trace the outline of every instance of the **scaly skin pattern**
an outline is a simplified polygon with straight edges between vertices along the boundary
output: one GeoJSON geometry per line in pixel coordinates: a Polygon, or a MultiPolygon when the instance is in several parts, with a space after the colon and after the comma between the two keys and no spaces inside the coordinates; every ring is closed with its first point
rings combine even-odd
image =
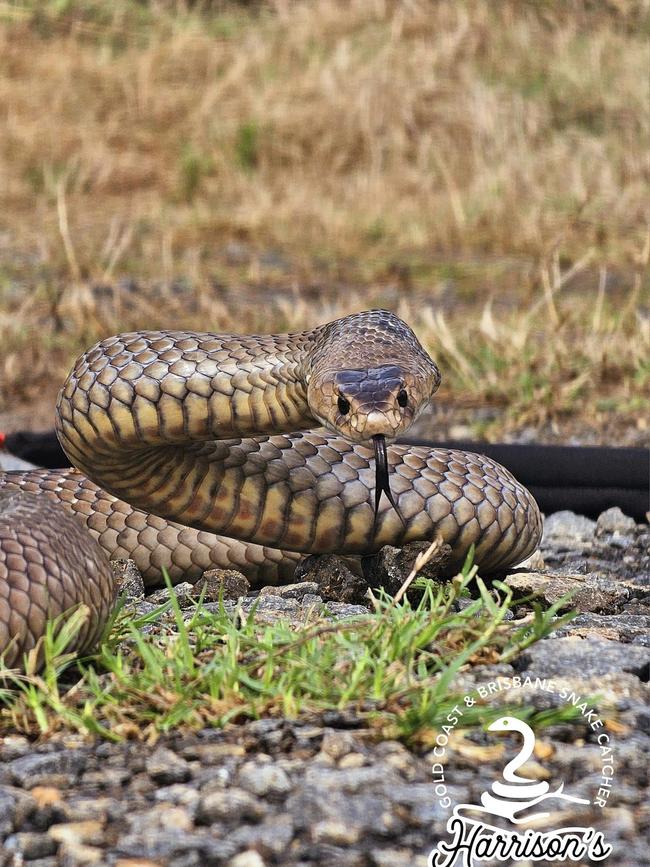
{"type": "Polygon", "coordinates": [[[240,569],[256,584],[289,580],[299,552],[357,554],[438,535],[453,548],[449,571],[459,568],[471,543],[476,547],[475,560],[485,573],[517,564],[535,550],[541,534],[541,517],[532,496],[507,470],[484,456],[436,448],[389,446],[390,487],[404,523],[385,499],[374,517],[375,469],[370,437],[379,433],[390,438],[404,433],[437,389],[441,375],[408,326],[385,310],[353,315],[305,333],[269,336],[242,336],[183,332],[139,332],[107,338],[80,357],[61,390],[57,410],[57,431],[64,449],[78,470],[0,474],[0,486],[42,494],[59,502],[82,521],[109,557],[132,557],[150,584],[158,583],[164,565],[175,582],[215,566],[240,569]]]}
{"type": "Polygon", "coordinates": [[[0,650],[8,667],[12,667],[34,648],[38,639],[45,631],[47,622],[81,605],[86,605],[90,613],[76,637],[70,650],[83,651],[93,646],[99,638],[114,603],[115,592],[110,568],[105,555],[96,541],[90,538],[82,525],[45,498],[7,489],[0,490],[0,650]]]}

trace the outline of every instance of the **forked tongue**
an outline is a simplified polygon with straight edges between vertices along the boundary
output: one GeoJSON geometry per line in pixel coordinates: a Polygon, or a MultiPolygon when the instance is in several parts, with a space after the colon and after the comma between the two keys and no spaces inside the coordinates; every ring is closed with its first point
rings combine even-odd
{"type": "Polygon", "coordinates": [[[375,455],[376,480],[375,487],[375,523],[377,519],[382,492],[385,493],[387,498],[394,509],[403,525],[407,526],[399,510],[390,488],[389,480],[387,451],[385,437],[381,434],[377,434],[372,437],[375,455]]]}

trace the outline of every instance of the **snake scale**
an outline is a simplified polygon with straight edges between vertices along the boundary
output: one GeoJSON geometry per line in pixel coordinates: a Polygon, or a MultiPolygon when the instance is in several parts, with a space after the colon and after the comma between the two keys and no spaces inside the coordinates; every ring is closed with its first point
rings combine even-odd
{"type": "Polygon", "coordinates": [[[472,543],[476,561],[485,573],[520,563],[536,548],[541,534],[541,516],[532,495],[504,468],[485,456],[452,450],[384,443],[406,432],[440,384],[440,372],[409,327],[391,312],[376,310],[354,314],[301,333],[255,336],[168,331],[127,333],[103,340],[80,357],[60,391],[56,416],[57,434],[75,469],[0,473],[0,649],[7,665],[16,664],[44,632],[46,620],[84,602],[91,611],[85,630],[77,637],[77,651],[91,647],[115,600],[108,558],[131,557],[138,565],[148,586],[160,582],[163,566],[174,582],[194,579],[210,567],[237,568],[256,585],[289,581],[302,553],[359,554],[440,535],[452,548],[449,571],[458,569],[472,543]]]}

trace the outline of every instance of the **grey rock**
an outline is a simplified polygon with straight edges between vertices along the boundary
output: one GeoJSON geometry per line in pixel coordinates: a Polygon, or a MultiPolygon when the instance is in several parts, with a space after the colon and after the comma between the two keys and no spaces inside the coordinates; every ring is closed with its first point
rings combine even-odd
{"type": "MultiPolygon", "coordinates": [[[[347,769],[350,768],[356,768],[364,766],[368,764],[367,756],[360,752],[349,752],[338,761],[338,767],[347,769]]],[[[321,755],[326,755],[321,752],[321,755]]]]}
{"type": "Polygon", "coordinates": [[[623,606],[620,612],[627,615],[644,616],[650,616],[650,599],[632,599],[623,606]]]}
{"type": "Polygon", "coordinates": [[[87,786],[105,789],[119,787],[125,784],[131,777],[131,773],[129,769],[125,767],[118,768],[106,767],[100,770],[92,771],[88,771],[83,774],[82,782],[85,788],[87,786]]]}
{"type": "MultiPolygon", "coordinates": [[[[304,596],[302,592],[302,584],[310,585],[314,582],[299,582],[301,584],[290,586],[288,594],[283,594],[281,587],[270,586],[262,589],[258,596],[246,596],[239,599],[237,605],[231,600],[225,600],[223,604],[224,610],[231,615],[239,610],[244,617],[253,612],[256,622],[265,623],[275,622],[279,619],[285,619],[298,628],[318,618],[339,619],[368,614],[368,606],[329,601],[325,602],[321,596],[307,591],[313,588],[305,586],[304,596]],[[294,587],[298,588],[294,593],[294,587]]],[[[219,613],[219,603],[206,603],[205,608],[207,612],[219,613]]]]}
{"type": "Polygon", "coordinates": [[[368,608],[363,605],[357,605],[335,602],[329,602],[324,605],[323,615],[329,615],[338,620],[353,617],[368,616],[368,608]]]}
{"type": "Polygon", "coordinates": [[[581,637],[593,636],[618,641],[636,643],[647,646],[650,641],[650,614],[646,615],[621,614],[608,616],[591,613],[586,613],[580,615],[566,625],[557,630],[554,635],[558,637],[565,637],[571,635],[577,635],[581,637]]]}
{"type": "Polygon", "coordinates": [[[284,770],[273,763],[264,764],[251,761],[243,765],[239,772],[239,782],[242,787],[257,796],[282,798],[292,789],[292,784],[284,770]]]}
{"type": "MultiPolygon", "coordinates": [[[[417,556],[430,548],[431,542],[413,542],[405,544],[402,549],[389,546],[384,546],[374,557],[365,557],[362,562],[365,576],[372,587],[383,587],[392,597],[398,592],[413,568],[417,556]]],[[[425,578],[438,581],[449,561],[451,553],[451,547],[445,543],[433,552],[428,560],[419,571],[419,575],[425,578]]],[[[411,588],[408,592],[409,598],[419,598],[422,592],[415,588],[411,588]]]]}
{"type": "Polygon", "coordinates": [[[415,867],[416,863],[415,855],[411,849],[386,848],[384,849],[374,849],[370,851],[371,862],[374,867],[415,867]]]}
{"type": "MultiPolygon", "coordinates": [[[[191,605],[191,597],[199,594],[194,592],[194,585],[189,582],[182,582],[173,586],[173,592],[181,608],[188,607],[191,605]]],[[[147,595],[146,601],[156,607],[166,604],[171,600],[171,593],[168,587],[164,586],[157,589],[147,595]]]]}
{"type": "Polygon", "coordinates": [[[154,801],[167,803],[184,807],[193,815],[196,811],[200,798],[200,794],[194,786],[180,783],[176,783],[168,786],[164,786],[158,789],[154,793],[154,801]]]}
{"type": "Polygon", "coordinates": [[[54,840],[60,844],[79,844],[95,846],[101,845],[104,836],[102,822],[95,820],[81,822],[67,822],[51,824],[48,828],[48,834],[54,840]]]}
{"type": "Polygon", "coordinates": [[[236,776],[237,767],[235,762],[232,762],[202,769],[194,776],[193,781],[204,792],[214,791],[231,785],[236,776]]]}
{"type": "MultiPolygon", "coordinates": [[[[88,865],[101,865],[103,858],[103,853],[101,848],[84,844],[72,840],[62,843],[57,854],[56,867],[88,867],[88,865]]],[[[41,860],[40,862],[32,862],[31,867],[45,867],[41,860]]]]}
{"type": "Polygon", "coordinates": [[[259,594],[261,597],[271,595],[278,596],[285,599],[290,598],[302,601],[307,593],[317,597],[322,601],[318,594],[318,583],[311,581],[301,581],[301,582],[278,586],[268,586],[261,588],[259,594]]]}
{"type": "Polygon", "coordinates": [[[9,768],[12,777],[17,784],[26,788],[32,788],[39,785],[49,785],[53,776],[72,779],[82,772],[86,763],[86,754],[79,750],[66,750],[31,754],[16,759],[10,763],[9,768]]]}
{"type": "Polygon", "coordinates": [[[29,754],[33,751],[33,746],[25,737],[14,735],[9,735],[0,739],[0,763],[4,763],[20,757],[29,754]]]}
{"type": "Polygon", "coordinates": [[[518,599],[532,595],[546,607],[550,607],[564,597],[571,595],[560,610],[576,610],[580,612],[607,612],[617,610],[630,599],[630,591],[624,584],[610,581],[594,574],[577,574],[573,573],[547,574],[531,572],[509,574],[504,582],[513,590],[514,598],[518,599]]]}
{"type": "Polygon", "coordinates": [[[368,585],[365,579],[352,571],[345,559],[333,554],[325,555],[312,555],[301,561],[296,570],[296,577],[302,582],[308,582],[317,584],[317,595],[327,601],[357,604],[363,603],[366,597],[368,585]]]}
{"type": "Polygon", "coordinates": [[[256,850],[247,850],[240,853],[230,860],[229,859],[227,867],[265,867],[265,862],[261,855],[256,850]]]}
{"type": "Polygon", "coordinates": [[[285,720],[274,718],[262,718],[249,722],[247,728],[248,732],[258,738],[268,738],[269,735],[276,732],[281,732],[287,724],[285,720]]]}
{"type": "Polygon", "coordinates": [[[180,608],[185,609],[193,607],[195,599],[197,599],[199,594],[196,591],[196,586],[189,582],[181,582],[178,584],[174,585],[174,592],[180,608]]]}
{"type": "Polygon", "coordinates": [[[350,732],[327,729],[324,734],[321,745],[321,750],[335,760],[337,760],[350,753],[357,750],[358,744],[354,737],[350,732]]]}
{"type": "Polygon", "coordinates": [[[412,783],[402,784],[392,787],[390,791],[391,800],[409,809],[409,822],[417,826],[430,827],[437,821],[446,820],[448,811],[441,807],[430,782],[423,783],[412,783]]]}
{"type": "Polygon", "coordinates": [[[8,837],[3,844],[6,850],[22,857],[25,861],[29,861],[50,856],[56,853],[58,846],[57,842],[46,833],[26,832],[21,832],[8,837]]]}
{"type": "Polygon", "coordinates": [[[370,834],[379,837],[392,837],[398,835],[404,826],[403,820],[394,809],[389,790],[378,792],[360,792],[348,794],[343,791],[332,788],[325,792],[312,785],[305,785],[287,800],[286,809],[294,818],[297,827],[308,830],[318,823],[326,823],[331,826],[344,824],[361,839],[367,839],[370,834]]]}
{"type": "Polygon", "coordinates": [[[237,827],[230,833],[229,840],[240,849],[244,847],[256,849],[264,856],[279,859],[285,854],[294,836],[294,824],[291,814],[278,814],[257,825],[245,825],[237,827]]]}
{"type": "Polygon", "coordinates": [[[213,765],[218,765],[221,767],[232,764],[237,758],[245,755],[245,749],[239,744],[233,744],[218,742],[211,743],[198,743],[191,752],[184,751],[184,757],[196,759],[204,770],[213,765]]]}
{"type": "Polygon", "coordinates": [[[171,750],[160,747],[147,758],[145,765],[149,777],[157,783],[165,785],[177,783],[184,783],[190,778],[191,774],[190,768],[187,762],[178,756],[171,750]]]}
{"type": "Polygon", "coordinates": [[[408,750],[402,743],[395,741],[383,741],[375,745],[373,749],[372,761],[376,761],[378,757],[389,766],[398,772],[402,778],[415,782],[419,778],[422,773],[421,764],[413,753],[408,750]]]}
{"type": "Polygon", "coordinates": [[[329,843],[335,845],[345,846],[349,847],[357,844],[361,838],[361,829],[357,826],[353,825],[346,821],[332,820],[326,820],[315,823],[311,828],[310,833],[311,839],[317,843],[329,843]]]}
{"type": "Polygon", "coordinates": [[[118,588],[118,594],[125,596],[127,602],[138,602],[144,599],[145,591],[143,579],[141,574],[135,562],[131,559],[119,558],[110,562],[111,569],[118,588]]]}
{"type": "Polygon", "coordinates": [[[202,865],[218,865],[235,854],[239,846],[229,839],[221,839],[205,834],[191,833],[174,830],[169,831],[159,830],[143,833],[134,833],[123,836],[112,850],[116,855],[137,858],[155,860],[167,859],[165,863],[181,864],[180,859],[187,857],[188,853],[195,853],[195,860],[183,863],[202,865]]]}
{"type": "Polygon", "coordinates": [[[124,803],[113,798],[92,796],[94,797],[73,797],[66,801],[66,816],[68,821],[84,821],[98,818],[102,821],[120,819],[126,811],[124,803]]]}
{"type": "Polygon", "coordinates": [[[205,571],[195,585],[194,592],[197,596],[202,593],[205,602],[218,602],[221,598],[234,600],[247,595],[250,589],[250,583],[244,575],[236,570],[218,569],[213,569],[205,571]]]}
{"type": "Polygon", "coordinates": [[[184,807],[174,806],[163,802],[155,805],[143,811],[134,810],[126,816],[126,823],[131,830],[139,834],[146,834],[150,832],[165,831],[176,831],[182,833],[190,833],[193,829],[193,822],[189,811],[184,807]]]}
{"type": "Polygon", "coordinates": [[[36,803],[31,795],[19,789],[7,786],[0,786],[0,836],[4,836],[21,827],[27,818],[36,808],[36,803]]]}
{"type": "Polygon", "coordinates": [[[368,862],[365,852],[354,849],[346,848],[326,843],[312,843],[309,847],[308,854],[310,859],[308,863],[309,867],[313,864],[322,865],[326,867],[330,865],[336,865],[336,867],[367,867],[368,862]]]}
{"type": "MultiPolygon", "coordinates": [[[[311,593],[307,593],[302,597],[301,604],[303,609],[307,610],[316,608],[320,614],[323,609],[324,602],[323,598],[319,595],[311,593]]],[[[328,609],[334,606],[340,605],[344,603],[328,602],[327,605],[328,609]]]]}
{"type": "Polygon", "coordinates": [[[643,647],[592,637],[583,639],[571,637],[570,638],[548,639],[541,641],[524,651],[512,665],[516,670],[530,676],[546,677],[557,676],[587,680],[609,674],[628,672],[646,680],[650,663],[650,650],[643,647]]]}
{"type": "Polygon", "coordinates": [[[552,514],[545,519],[543,537],[541,547],[551,546],[563,550],[583,549],[585,544],[593,541],[596,528],[596,522],[569,511],[561,511],[552,514]]]}
{"type": "Polygon", "coordinates": [[[613,507],[600,514],[596,523],[596,537],[602,537],[611,534],[617,533],[626,536],[635,534],[636,528],[636,523],[634,519],[624,514],[619,507],[613,507]]]}
{"type": "Polygon", "coordinates": [[[367,766],[349,769],[338,769],[322,768],[311,765],[306,768],[304,779],[305,784],[314,787],[322,792],[341,792],[352,793],[366,791],[374,787],[394,786],[401,782],[396,773],[381,766],[367,766]]]}
{"type": "Polygon", "coordinates": [[[202,796],[199,803],[196,818],[197,822],[208,825],[228,820],[234,820],[238,822],[242,820],[257,822],[264,818],[269,810],[264,803],[245,789],[231,787],[229,788],[210,792],[202,796]]]}
{"type": "Polygon", "coordinates": [[[244,612],[249,613],[254,606],[257,614],[271,614],[279,616],[286,616],[291,617],[296,615],[300,607],[298,601],[292,598],[284,598],[281,596],[269,593],[268,595],[255,597],[248,597],[241,600],[241,607],[244,612]]]}

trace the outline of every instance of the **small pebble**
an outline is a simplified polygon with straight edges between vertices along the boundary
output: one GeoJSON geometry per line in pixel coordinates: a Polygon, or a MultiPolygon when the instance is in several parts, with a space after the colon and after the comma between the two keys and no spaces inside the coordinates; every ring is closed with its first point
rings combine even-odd
{"type": "Polygon", "coordinates": [[[32,861],[36,859],[43,858],[53,855],[57,851],[58,845],[56,841],[47,833],[26,832],[19,832],[7,838],[3,844],[6,851],[15,853],[20,856],[26,861],[32,861]]]}
{"type": "Polygon", "coordinates": [[[366,763],[366,759],[364,755],[359,753],[348,753],[341,758],[338,763],[338,766],[343,769],[348,768],[358,768],[364,766],[366,763]]]}
{"type": "Polygon", "coordinates": [[[247,595],[250,589],[250,583],[244,575],[236,570],[218,569],[214,569],[204,572],[201,578],[194,584],[194,596],[202,594],[204,602],[219,602],[220,598],[236,600],[247,595]]]}
{"type": "Polygon", "coordinates": [[[234,820],[260,821],[266,815],[267,811],[265,804],[248,791],[239,788],[231,787],[227,789],[212,791],[200,798],[197,813],[197,822],[204,824],[211,824],[229,819],[234,820]]]}
{"type": "Polygon", "coordinates": [[[350,824],[333,820],[324,820],[315,824],[311,830],[311,837],[316,842],[322,842],[331,843],[335,845],[349,846],[353,846],[360,840],[361,834],[361,829],[357,826],[350,824]]]}
{"type": "Polygon", "coordinates": [[[596,524],[596,536],[601,537],[611,534],[618,533],[626,536],[634,534],[636,530],[636,523],[634,519],[624,514],[621,509],[617,507],[613,507],[600,514],[596,524]]]}
{"type": "Polygon", "coordinates": [[[267,796],[285,796],[292,788],[290,780],[284,771],[273,764],[260,764],[256,762],[247,762],[239,771],[239,781],[241,786],[254,794],[262,797],[267,796]]]}
{"type": "MultiPolygon", "coordinates": [[[[431,542],[410,542],[401,549],[386,545],[373,557],[364,557],[362,562],[365,576],[372,587],[382,587],[393,597],[400,589],[412,570],[417,557],[431,547],[431,542]]],[[[451,556],[451,547],[443,542],[438,548],[433,550],[429,558],[419,570],[418,575],[438,582],[451,556]]],[[[421,595],[421,591],[412,587],[408,594],[410,598],[418,599],[421,595]]]]}
{"type": "MultiPolygon", "coordinates": [[[[173,586],[173,591],[179,603],[179,608],[187,607],[190,603],[190,597],[196,595],[194,589],[194,585],[188,582],[182,582],[173,586]]],[[[168,587],[164,586],[157,589],[147,595],[146,601],[156,607],[169,602],[171,598],[171,593],[168,587]]]]}
{"type": "Polygon", "coordinates": [[[542,543],[542,549],[546,544],[562,542],[569,548],[577,547],[582,548],[583,544],[593,540],[596,529],[596,522],[583,516],[565,510],[554,513],[545,518],[542,543]]]}
{"type": "Polygon", "coordinates": [[[351,752],[356,748],[356,742],[351,732],[326,730],[322,739],[321,748],[322,752],[326,754],[336,761],[351,752]]]}
{"type": "Polygon", "coordinates": [[[124,595],[127,602],[136,602],[142,600],[145,594],[144,582],[141,574],[134,560],[119,558],[110,562],[111,569],[117,585],[119,595],[124,595]]]}
{"type": "Polygon", "coordinates": [[[186,782],[190,777],[191,773],[187,762],[178,756],[171,750],[164,748],[160,748],[147,758],[145,766],[149,777],[157,783],[165,785],[186,782]]]}
{"type": "Polygon", "coordinates": [[[295,573],[302,583],[311,583],[317,585],[316,595],[327,601],[357,604],[362,604],[367,601],[366,597],[368,586],[367,580],[352,571],[344,558],[331,554],[325,555],[312,555],[305,558],[298,566],[295,573]]]}
{"type": "Polygon", "coordinates": [[[322,601],[318,595],[318,583],[311,581],[303,581],[298,583],[276,586],[268,586],[261,588],[259,594],[261,597],[271,595],[278,596],[285,599],[290,598],[303,601],[306,593],[317,597],[322,601]]]}
{"type": "Polygon", "coordinates": [[[97,844],[102,842],[103,834],[103,823],[96,820],[85,820],[87,821],[73,822],[51,825],[48,832],[52,839],[60,843],[66,842],[71,843],[78,842],[88,844],[97,844]]]}
{"type": "Polygon", "coordinates": [[[373,867],[411,867],[416,863],[414,853],[408,849],[401,849],[388,848],[384,849],[373,849],[370,854],[371,856],[373,867]]]}
{"type": "Polygon", "coordinates": [[[61,867],[86,867],[84,865],[101,864],[104,857],[102,849],[98,847],[90,846],[76,842],[68,841],[61,844],[57,854],[58,854],[57,864],[61,867]]]}
{"type": "Polygon", "coordinates": [[[228,861],[228,867],[266,867],[266,863],[260,854],[254,850],[249,850],[240,853],[228,861]]]}

